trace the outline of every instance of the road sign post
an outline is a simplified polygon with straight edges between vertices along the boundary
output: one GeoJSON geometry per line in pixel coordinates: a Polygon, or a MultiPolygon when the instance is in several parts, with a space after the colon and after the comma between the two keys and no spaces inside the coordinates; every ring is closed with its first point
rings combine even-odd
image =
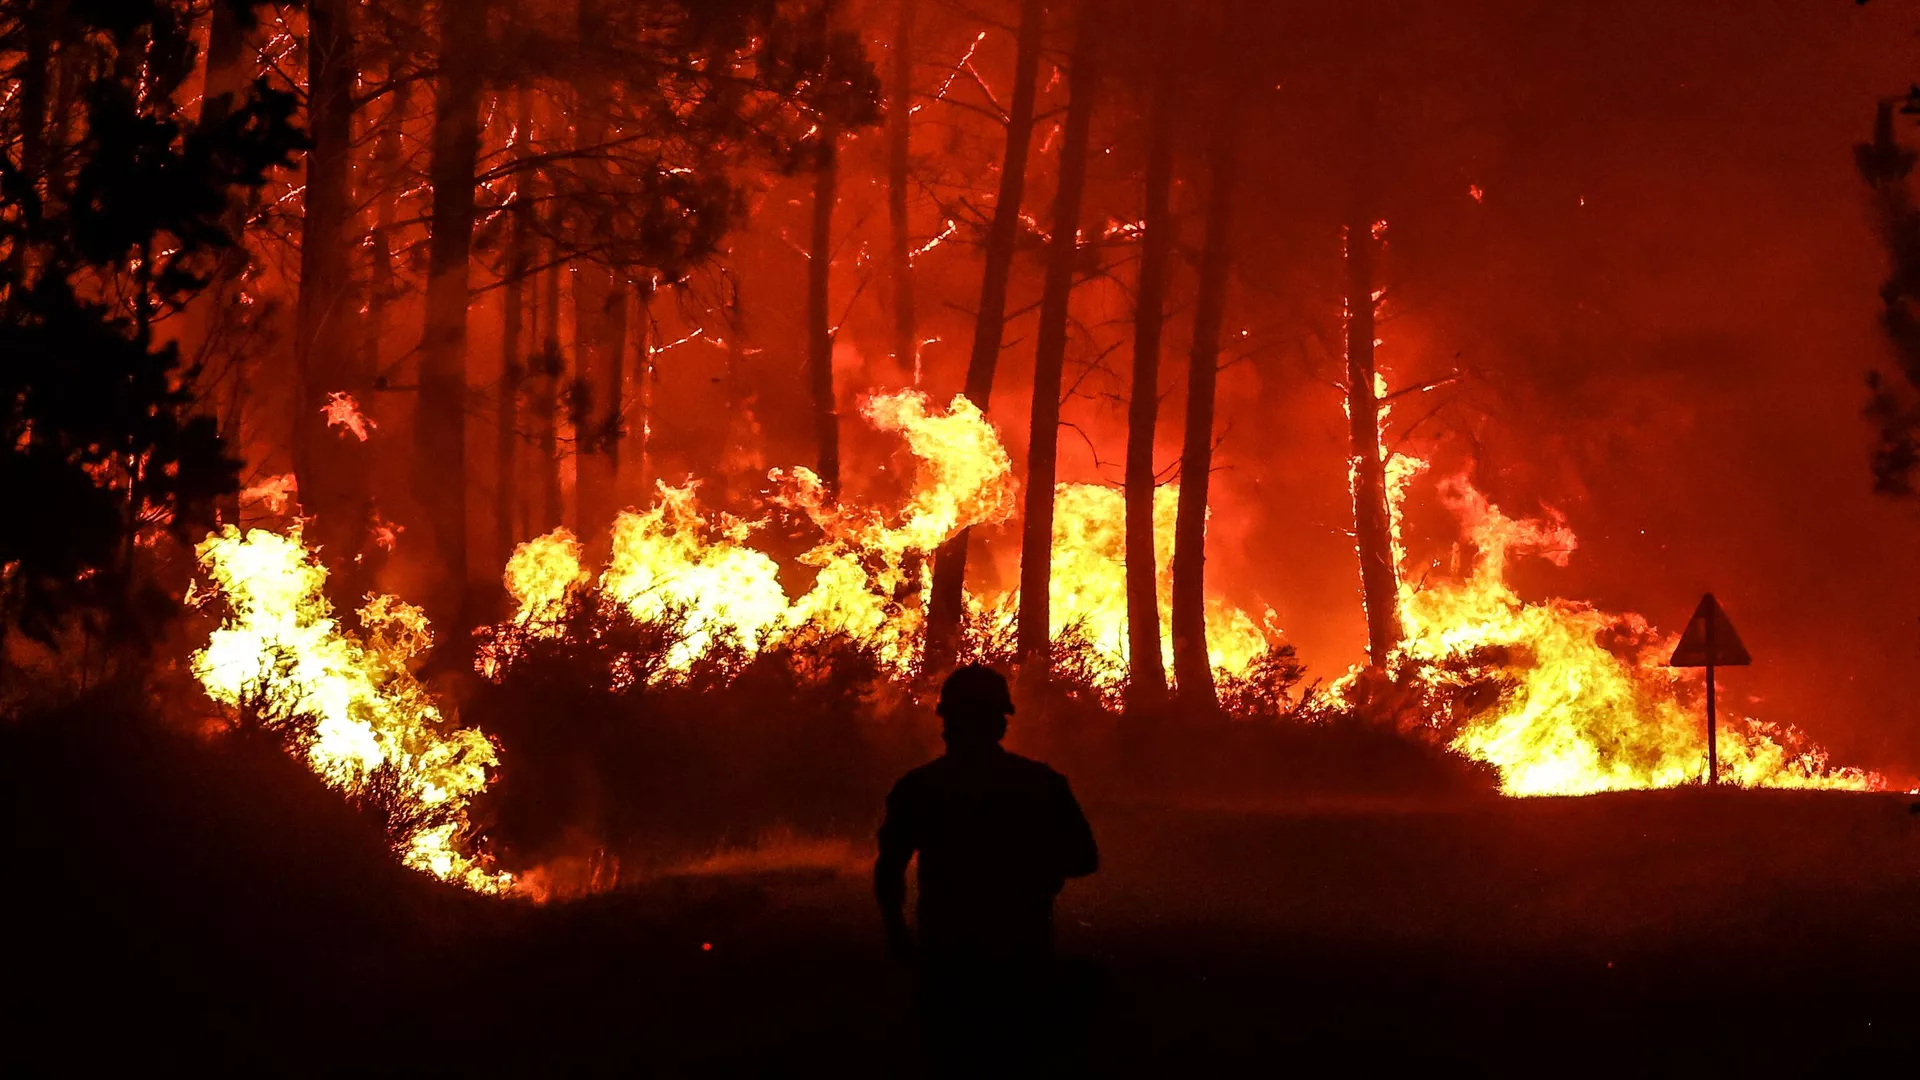
{"type": "Polygon", "coordinates": [[[1707,743],[1707,783],[1713,787],[1718,785],[1717,726],[1715,667],[1749,665],[1751,658],[1727,616],[1712,594],[1704,595],[1668,664],[1674,667],[1704,667],[1706,680],[1707,743]]]}

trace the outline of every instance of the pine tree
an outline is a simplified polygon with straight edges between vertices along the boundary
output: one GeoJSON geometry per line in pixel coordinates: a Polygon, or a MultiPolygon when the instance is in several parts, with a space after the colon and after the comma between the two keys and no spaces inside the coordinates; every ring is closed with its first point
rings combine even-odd
{"type": "Polygon", "coordinates": [[[1050,640],[1051,557],[1062,382],[1065,360],[1070,300],[1079,252],[1079,231],[1092,119],[1101,76],[1097,68],[1096,30],[1103,8],[1092,0],[1083,0],[1078,12],[1069,78],[1069,106],[1065,122],[1041,310],[1030,418],[1021,561],[1021,586],[1016,659],[1023,663],[1037,662],[1045,671],[1050,640]]]}
{"type": "MultiPolygon", "coordinates": [[[[196,540],[211,523],[214,500],[236,487],[236,464],[224,451],[215,419],[194,408],[177,342],[157,340],[154,322],[184,309],[209,285],[223,256],[238,240],[228,229],[229,208],[238,193],[262,185],[299,147],[292,96],[260,87],[228,108],[191,112],[183,89],[196,62],[188,4],[129,7],[15,2],[0,6],[0,37],[29,42],[25,57],[5,76],[6,125],[23,135],[15,155],[0,154],[0,432],[0,487],[13,505],[33,511],[0,515],[0,637],[14,629],[50,641],[79,616],[88,626],[128,633],[164,607],[164,592],[140,573],[137,555],[148,540],[196,540]],[[58,74],[75,85],[71,114],[62,116],[49,88],[58,74]]],[[[231,13],[245,26],[253,21],[252,5],[235,3],[231,13]]]]}

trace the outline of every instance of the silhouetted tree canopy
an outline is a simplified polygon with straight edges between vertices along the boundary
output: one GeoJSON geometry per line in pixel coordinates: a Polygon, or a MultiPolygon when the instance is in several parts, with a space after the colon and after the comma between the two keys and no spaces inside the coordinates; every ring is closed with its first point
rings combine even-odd
{"type": "Polygon", "coordinates": [[[17,3],[0,7],[0,38],[22,42],[20,69],[9,74],[36,97],[0,166],[0,381],[7,452],[0,460],[0,489],[8,492],[10,511],[0,517],[0,636],[14,628],[46,640],[75,612],[97,616],[105,628],[126,629],[163,594],[131,576],[135,548],[162,532],[186,541],[205,534],[213,498],[235,488],[236,463],[224,452],[212,417],[195,412],[178,346],[157,336],[154,323],[179,310],[205,287],[220,253],[238,242],[221,223],[234,190],[258,186],[300,146],[292,95],[261,86],[230,110],[195,120],[181,108],[181,89],[198,60],[183,3],[96,0],[65,5],[17,3]],[[51,116],[45,86],[60,79],[79,85],[71,115],[51,116]]]}

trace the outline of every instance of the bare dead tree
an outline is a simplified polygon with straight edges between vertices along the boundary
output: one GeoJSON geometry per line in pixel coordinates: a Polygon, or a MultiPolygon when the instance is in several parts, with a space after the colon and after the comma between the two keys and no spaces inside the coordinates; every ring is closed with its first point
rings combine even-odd
{"type": "Polygon", "coordinates": [[[1392,552],[1390,511],[1379,425],[1380,404],[1374,358],[1376,305],[1373,267],[1376,248],[1372,215],[1358,197],[1346,228],[1346,387],[1355,536],[1360,565],[1368,635],[1370,666],[1381,671],[1401,638],[1397,573],[1392,552]]]}

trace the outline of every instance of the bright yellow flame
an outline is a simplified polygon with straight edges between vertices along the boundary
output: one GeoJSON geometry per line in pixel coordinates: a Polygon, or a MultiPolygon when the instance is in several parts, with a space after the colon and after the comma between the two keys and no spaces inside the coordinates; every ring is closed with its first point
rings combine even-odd
{"type": "Polygon", "coordinates": [[[512,881],[463,849],[469,832],[465,808],[489,783],[487,771],[497,763],[494,744],[477,729],[450,727],[408,666],[432,641],[423,612],[390,596],[372,596],[360,613],[365,637],[340,628],[322,591],[327,573],[295,534],[285,536],[257,529],[243,535],[230,525],[196,547],[201,568],[228,606],[230,614],[191,660],[191,669],[214,701],[255,711],[262,723],[281,732],[329,785],[356,794],[389,772],[402,813],[423,820],[400,843],[404,864],[478,891],[499,892],[512,881]]]}
{"type": "MultiPolygon", "coordinates": [[[[919,660],[932,552],[965,527],[1005,521],[1017,505],[1011,463],[995,429],[969,400],[957,396],[943,413],[932,409],[923,393],[905,391],[868,398],[861,411],[877,430],[899,434],[919,462],[914,485],[902,504],[892,512],[830,500],[819,478],[805,468],[772,472],[774,504],[806,515],[821,531],[823,539],[798,559],[816,572],[810,588],[791,600],[780,585],[778,564],[747,542],[764,523],[703,516],[693,487],[659,487],[660,502],[646,512],[624,512],[613,527],[610,561],[597,582],[602,601],[618,603],[642,621],[680,620],[680,636],[653,677],[674,679],[723,640],[751,652],[788,641],[839,636],[863,644],[897,673],[909,673],[919,660]]],[[[1056,488],[1050,629],[1056,636],[1075,629],[1093,646],[1093,676],[1103,689],[1118,690],[1127,672],[1123,495],[1107,487],[1067,484],[1056,488]]],[[[539,633],[568,608],[569,599],[586,579],[579,543],[562,530],[519,546],[507,566],[506,585],[518,608],[511,628],[496,628],[494,640],[482,649],[482,671],[493,677],[511,631],[539,633]]],[[[1209,658],[1222,673],[1242,674],[1276,636],[1247,614],[1220,601],[1209,601],[1209,658]]],[[[1168,484],[1155,497],[1156,571],[1164,663],[1170,655],[1170,560],[1179,489],[1168,484]]],[[[1010,625],[1018,594],[968,594],[967,608],[973,619],[1010,625]]]]}
{"type": "MultiPolygon", "coordinates": [[[[1103,689],[1116,690],[1124,683],[1130,657],[1126,589],[1125,504],[1123,491],[1099,485],[1063,484],[1056,487],[1050,577],[1050,633],[1055,637],[1076,629],[1093,649],[1098,664],[1093,674],[1103,689]]],[[[1272,645],[1274,637],[1245,612],[1216,598],[1209,598],[1206,612],[1209,661],[1218,674],[1244,674],[1253,661],[1272,645]]],[[[1153,509],[1156,596],[1161,632],[1160,649],[1163,668],[1171,666],[1171,563],[1179,494],[1177,484],[1156,488],[1153,509]]]]}
{"type": "Polygon", "coordinates": [[[564,617],[575,594],[588,583],[589,575],[584,565],[584,548],[569,530],[557,527],[553,532],[517,546],[505,567],[504,584],[518,611],[517,618],[524,623],[550,626],[564,617]]]}
{"type": "MultiPolygon", "coordinates": [[[[798,559],[817,572],[807,592],[791,600],[780,583],[778,563],[747,543],[763,523],[701,513],[694,486],[659,486],[659,502],[649,510],[623,512],[613,526],[608,564],[598,580],[599,596],[645,621],[677,621],[679,634],[654,677],[676,678],[723,641],[750,653],[797,638],[843,636],[871,647],[886,665],[905,673],[918,661],[923,615],[917,599],[926,586],[932,551],[965,527],[1006,520],[1016,503],[1010,460],[991,425],[969,400],[957,396],[945,412],[934,411],[920,392],[907,391],[868,398],[861,411],[878,430],[900,434],[920,463],[914,488],[902,507],[891,513],[832,501],[818,477],[806,468],[772,471],[774,504],[804,514],[821,530],[822,540],[798,559]]],[[[519,546],[505,574],[518,611],[509,629],[524,633],[566,611],[568,597],[587,577],[578,543],[562,530],[519,546]]],[[[493,676],[511,635],[496,628],[494,644],[482,651],[482,671],[493,676]]]]}
{"type": "Polygon", "coordinates": [[[724,638],[751,652],[758,649],[768,634],[782,624],[789,604],[778,579],[778,567],[770,557],[744,545],[748,526],[728,519],[714,528],[701,516],[694,502],[694,483],[681,487],[659,486],[660,502],[646,512],[623,511],[613,525],[610,561],[599,582],[603,597],[624,606],[643,622],[679,617],[681,634],[664,659],[667,670],[682,672],[724,638]]]}
{"type": "MultiPolygon", "coordinates": [[[[1396,663],[1436,688],[1494,677],[1511,687],[1495,706],[1469,714],[1451,738],[1454,749],[1499,768],[1504,792],[1516,795],[1571,795],[1610,790],[1672,786],[1704,778],[1706,748],[1703,716],[1682,705],[1675,692],[1681,675],[1663,665],[1675,639],[1661,635],[1640,615],[1602,612],[1587,604],[1557,599],[1535,604],[1523,600],[1504,582],[1507,559],[1528,552],[1564,566],[1577,541],[1557,513],[1544,520],[1510,519],[1461,476],[1441,482],[1440,499],[1457,514],[1476,554],[1469,576],[1416,587],[1403,582],[1400,590],[1406,635],[1396,663]]],[[[1722,722],[1718,746],[1723,780],[1745,786],[1877,789],[1882,778],[1856,769],[1832,767],[1825,754],[1789,728],[1736,719],[1722,722]]]]}

